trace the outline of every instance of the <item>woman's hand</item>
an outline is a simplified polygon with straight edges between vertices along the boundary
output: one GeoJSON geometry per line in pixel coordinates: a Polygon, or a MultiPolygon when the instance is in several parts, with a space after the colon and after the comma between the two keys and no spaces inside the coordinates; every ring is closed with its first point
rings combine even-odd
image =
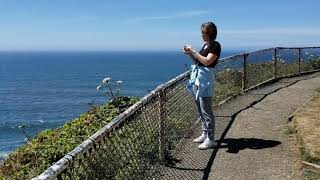
{"type": "Polygon", "coordinates": [[[185,53],[196,58],[196,50],[191,47],[193,46],[189,45],[185,45],[183,50],[184,50],[185,53]]]}
{"type": "Polygon", "coordinates": [[[182,52],[189,55],[192,55],[193,51],[194,52],[196,51],[191,47],[193,46],[186,44],[188,45],[183,46],[182,52]]]}
{"type": "Polygon", "coordinates": [[[186,55],[187,54],[191,55],[192,51],[193,50],[191,45],[186,45],[183,47],[183,51],[186,55]]]}
{"type": "Polygon", "coordinates": [[[191,45],[185,45],[182,50],[184,54],[190,55],[189,56],[196,64],[198,62],[194,54],[196,52],[192,47],[191,45]]]}
{"type": "Polygon", "coordinates": [[[182,49],[182,52],[185,54],[189,54],[184,46],[182,49]]]}

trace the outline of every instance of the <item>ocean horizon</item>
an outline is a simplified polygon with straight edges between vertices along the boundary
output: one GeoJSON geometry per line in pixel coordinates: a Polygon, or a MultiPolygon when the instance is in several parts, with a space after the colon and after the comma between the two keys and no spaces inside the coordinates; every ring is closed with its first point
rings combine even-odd
{"type": "MultiPolygon", "coordinates": [[[[26,143],[25,136],[19,126],[25,125],[27,133],[33,136],[43,130],[56,128],[76,118],[81,114],[89,110],[89,103],[101,104],[106,102],[107,98],[103,92],[95,90],[104,77],[111,77],[113,82],[120,80],[123,82],[121,86],[120,95],[127,96],[134,96],[143,97],[158,86],[183,73],[188,69],[192,61],[185,55],[181,52],[173,51],[127,51],[123,52],[117,51],[0,51],[0,159],[2,159],[22,145],[26,143]]],[[[221,57],[229,56],[239,54],[240,50],[223,51],[221,57]]]]}

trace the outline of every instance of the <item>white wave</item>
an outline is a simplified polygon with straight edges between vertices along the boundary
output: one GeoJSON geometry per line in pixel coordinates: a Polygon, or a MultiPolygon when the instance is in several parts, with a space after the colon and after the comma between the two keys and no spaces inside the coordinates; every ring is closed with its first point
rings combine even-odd
{"type": "Polygon", "coordinates": [[[44,123],[44,121],[40,119],[36,121],[43,123],[44,123]]]}
{"type": "Polygon", "coordinates": [[[0,160],[3,159],[5,159],[9,154],[9,152],[4,152],[0,151],[0,160]]]}

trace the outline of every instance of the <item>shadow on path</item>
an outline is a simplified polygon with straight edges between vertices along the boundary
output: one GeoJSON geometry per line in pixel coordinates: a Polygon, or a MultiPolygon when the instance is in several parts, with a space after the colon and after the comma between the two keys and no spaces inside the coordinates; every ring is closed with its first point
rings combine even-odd
{"type": "Polygon", "coordinates": [[[248,96],[243,98],[249,98],[244,100],[242,97],[238,99],[236,97],[227,101],[215,110],[221,114],[215,116],[223,121],[219,122],[221,126],[219,130],[220,137],[217,137],[217,147],[206,151],[200,151],[194,146],[196,146],[191,140],[196,133],[194,133],[192,127],[185,137],[186,144],[182,145],[176,154],[172,154],[168,153],[162,178],[165,179],[208,179],[218,151],[224,149],[227,153],[238,154],[241,150],[250,149],[256,150],[275,147],[281,144],[281,142],[270,139],[263,139],[240,137],[235,139],[231,138],[225,138],[237,116],[242,112],[248,109],[254,108],[260,110],[254,106],[265,99],[268,96],[280,90],[291,86],[303,80],[315,78],[314,77],[295,79],[291,81],[280,82],[282,84],[260,89],[259,87],[251,90],[245,93],[248,96]],[[228,106],[235,106],[229,109],[228,106]],[[239,103],[245,103],[243,104],[237,104],[239,103]],[[184,149],[189,148],[191,149],[184,149]]]}
{"type": "MultiPolygon", "coordinates": [[[[287,85],[276,89],[270,92],[265,94],[259,99],[251,103],[246,107],[236,112],[232,115],[230,116],[231,120],[222,134],[220,138],[217,142],[217,148],[215,148],[210,157],[206,167],[204,170],[204,173],[202,178],[203,180],[207,180],[209,176],[210,171],[217,153],[220,147],[223,147],[222,142],[225,142],[229,139],[224,139],[227,133],[231,127],[237,115],[243,111],[248,109],[252,107],[263,100],[269,95],[274,93],[282,89],[286,88],[295,84],[300,81],[304,80],[306,79],[301,79],[294,81],[287,85]]],[[[238,147],[238,151],[240,150],[239,147],[241,146],[236,146],[230,153],[232,152],[237,153],[237,151],[236,147],[238,147]]],[[[280,144],[280,142],[274,141],[276,142],[272,142],[273,147],[280,144]]],[[[264,140],[259,140],[262,141],[264,140]]]]}
{"type": "Polygon", "coordinates": [[[255,149],[255,150],[267,148],[271,148],[281,144],[281,142],[272,140],[268,140],[253,138],[241,138],[239,139],[225,139],[220,142],[219,143],[223,144],[219,147],[217,148],[227,148],[227,150],[226,152],[235,154],[239,152],[240,150],[249,149],[255,149]],[[222,145],[225,143],[227,145],[222,145]]]}

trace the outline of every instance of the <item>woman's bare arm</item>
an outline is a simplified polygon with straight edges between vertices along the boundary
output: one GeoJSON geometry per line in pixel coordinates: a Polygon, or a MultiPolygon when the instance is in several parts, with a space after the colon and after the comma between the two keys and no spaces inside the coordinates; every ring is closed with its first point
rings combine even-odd
{"type": "Polygon", "coordinates": [[[216,54],[210,53],[205,57],[206,56],[203,56],[199,53],[194,50],[192,52],[193,57],[197,59],[200,62],[206,66],[208,66],[214,62],[218,59],[218,56],[216,54]]]}

